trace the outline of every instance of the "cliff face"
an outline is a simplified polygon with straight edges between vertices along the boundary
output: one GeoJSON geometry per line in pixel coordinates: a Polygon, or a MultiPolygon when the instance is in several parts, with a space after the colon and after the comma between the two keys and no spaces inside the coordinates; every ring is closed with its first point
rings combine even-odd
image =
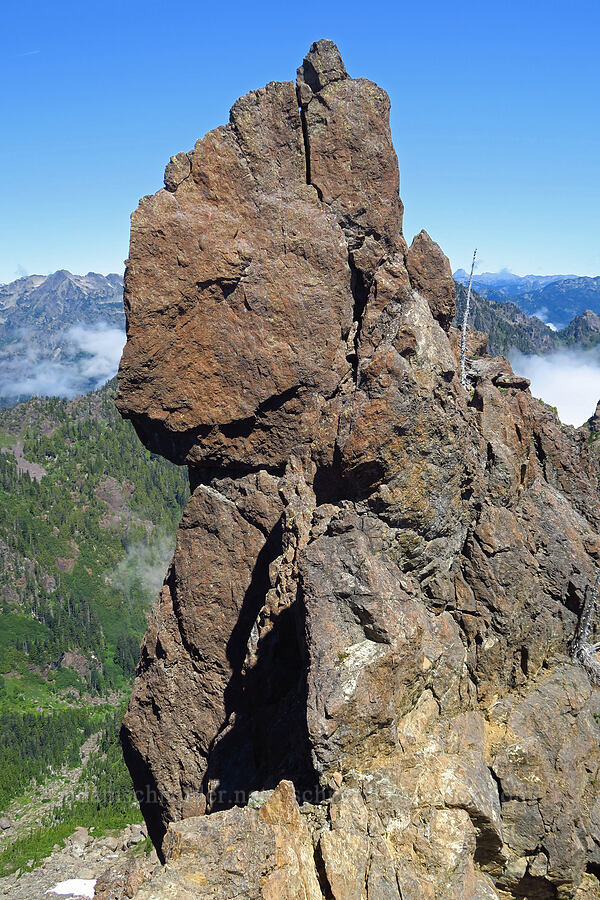
{"type": "Polygon", "coordinates": [[[563,427],[500,357],[471,359],[469,392],[462,391],[457,372],[454,287],[448,260],[424,231],[406,248],[386,93],[368,80],[349,78],[334,44],[323,40],[312,46],[293,83],[272,83],[235,103],[228,125],[212,132],[167,165],[164,190],[143,199],[134,215],[125,287],[128,337],[119,375],[118,405],[149,448],[189,467],[193,492],[182,520],[174,557],[150,623],[122,736],[126,757],[153,840],[170,865],[138,896],[425,898],[583,897],[600,869],[600,806],[595,785],[600,765],[600,696],[582,667],[571,662],[570,647],[599,563],[598,463],[584,433],[563,427]],[[266,802],[250,793],[278,788],[266,802]]]}

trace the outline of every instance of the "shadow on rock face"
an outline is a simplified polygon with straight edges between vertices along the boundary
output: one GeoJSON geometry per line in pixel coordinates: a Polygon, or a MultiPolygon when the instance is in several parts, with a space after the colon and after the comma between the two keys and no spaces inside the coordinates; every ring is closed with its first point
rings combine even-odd
{"type": "Polygon", "coordinates": [[[120,732],[120,739],[123,750],[124,758],[136,790],[136,796],[148,830],[148,834],[157,851],[160,861],[164,864],[164,857],[161,850],[162,844],[168,825],[169,817],[152,771],[138,749],[127,727],[123,725],[120,732]]]}
{"type": "Polygon", "coordinates": [[[305,800],[314,799],[318,792],[318,776],[313,767],[306,720],[306,655],[303,607],[299,599],[276,614],[253,648],[252,659],[248,660],[248,649],[253,643],[253,631],[270,585],[269,566],[281,554],[282,526],[281,520],[273,530],[256,561],[251,584],[246,594],[240,615],[228,643],[227,654],[233,673],[225,692],[226,722],[210,748],[209,763],[203,786],[210,812],[246,804],[252,791],[275,788],[282,779],[292,780],[297,791],[305,800]]]}
{"type": "Polygon", "coordinates": [[[306,719],[306,674],[298,625],[302,609],[298,601],[293,606],[281,612],[274,622],[272,630],[261,640],[258,650],[259,658],[252,670],[242,677],[242,693],[237,706],[232,709],[229,718],[230,723],[216,739],[211,751],[205,784],[209,812],[237,805],[246,805],[252,791],[274,789],[281,779],[293,780],[298,795],[305,801],[314,802],[322,794],[312,762],[306,719]]]}

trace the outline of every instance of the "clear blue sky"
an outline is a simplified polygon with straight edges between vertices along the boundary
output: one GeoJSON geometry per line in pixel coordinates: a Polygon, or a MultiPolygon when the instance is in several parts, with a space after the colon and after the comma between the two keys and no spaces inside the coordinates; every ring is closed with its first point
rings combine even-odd
{"type": "Polygon", "coordinates": [[[474,245],[478,245],[482,271],[510,267],[514,272],[600,274],[600,89],[599,60],[600,4],[599,0],[472,2],[383,2],[219,3],[95,2],[36,2],[4,0],[2,20],[0,173],[0,281],[12,280],[19,272],[42,273],[65,267],[75,271],[120,271],[127,254],[129,215],[141,196],[159,189],[168,156],[192,147],[197,137],[227,120],[229,107],[238,96],[269,81],[292,79],[311,41],[325,36],[338,42],[350,75],[370,77],[391,95],[393,136],[399,157],[407,239],[424,226],[449,254],[453,268],[468,266],[474,245]]]}

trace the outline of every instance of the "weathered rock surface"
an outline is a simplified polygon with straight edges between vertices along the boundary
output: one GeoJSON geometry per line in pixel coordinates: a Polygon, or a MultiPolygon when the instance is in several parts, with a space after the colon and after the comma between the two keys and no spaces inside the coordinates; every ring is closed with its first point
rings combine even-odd
{"type": "Polygon", "coordinates": [[[149,448],[189,467],[193,493],[181,523],[175,555],[150,624],[121,737],[148,827],[166,866],[135,897],[324,897],[330,900],[556,898],[589,897],[600,869],[599,693],[570,655],[573,639],[600,560],[599,459],[587,431],[563,427],[503,358],[487,357],[485,335],[469,336],[469,390],[458,379],[454,291],[448,261],[424,231],[406,248],[397,164],[390,137],[387,94],[367,80],[349,78],[335,45],[323,40],[312,47],[298,73],[297,85],[272,83],[236,102],[228,125],[207,134],[190,153],[173,157],[165,172],[165,189],[141,201],[134,217],[125,287],[128,339],[120,370],[118,404],[149,448]]]}
{"type": "Polygon", "coordinates": [[[292,782],[283,781],[259,809],[237,807],[198,818],[192,817],[170,825],[165,840],[164,851],[166,859],[165,869],[133,895],[139,900],[193,900],[200,897],[211,897],[220,900],[242,897],[252,900],[291,900],[298,897],[307,900],[321,900],[322,896],[318,878],[310,830],[298,807],[292,782]]]}
{"type": "Polygon", "coordinates": [[[406,264],[413,287],[425,296],[428,301],[433,315],[447,332],[456,314],[456,298],[454,281],[449,261],[437,244],[434,243],[425,231],[421,231],[414,239],[408,251],[406,258],[406,264]]]}
{"type": "Polygon", "coordinates": [[[591,431],[596,433],[600,433],[600,400],[597,405],[594,413],[588,421],[588,425],[591,431]]]}

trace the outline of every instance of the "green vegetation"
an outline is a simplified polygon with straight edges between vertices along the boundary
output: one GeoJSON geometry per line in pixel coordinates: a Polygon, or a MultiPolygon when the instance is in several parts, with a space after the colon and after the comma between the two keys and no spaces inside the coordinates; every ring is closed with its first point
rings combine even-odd
{"type": "Polygon", "coordinates": [[[0,852],[0,878],[9,875],[17,870],[29,871],[39,866],[44,859],[51,854],[54,845],[64,846],[65,840],[75,829],[68,823],[54,823],[47,817],[41,820],[40,826],[19,838],[6,848],[0,852]]]}
{"type": "Polygon", "coordinates": [[[94,827],[96,833],[141,819],[117,738],[124,700],[129,691],[149,608],[156,595],[174,545],[174,537],[188,493],[187,472],[144,450],[129,422],[122,421],[114,406],[114,381],[99,391],[73,401],[34,398],[11,409],[0,410],[0,654],[0,811],[10,803],[24,804],[47,778],[64,776],[71,793],[59,804],[44,805],[34,828],[0,852],[0,874],[35,865],[78,826],[94,827]],[[94,734],[100,742],[82,769],[79,781],[72,790],[67,773],[79,767],[82,744],[94,734]],[[13,451],[20,441],[31,473],[21,470],[13,451]]]}
{"type": "MultiPolygon", "coordinates": [[[[71,795],[64,798],[62,802],[49,813],[41,818],[37,825],[0,852],[0,878],[19,869],[23,872],[36,867],[51,853],[55,843],[62,847],[66,839],[79,826],[94,829],[94,834],[98,836],[110,830],[123,828],[126,824],[142,821],[129,776],[124,764],[118,739],[118,728],[124,710],[120,708],[104,718],[100,725],[100,738],[96,750],[92,752],[71,795]]],[[[89,729],[92,718],[86,720],[83,712],[83,730],[89,729]]]]}
{"type": "Polygon", "coordinates": [[[16,713],[31,712],[46,713],[54,710],[68,708],[79,701],[81,694],[87,690],[87,683],[70,667],[59,667],[55,671],[50,670],[45,677],[37,672],[26,670],[22,675],[12,671],[10,677],[0,675],[0,707],[4,713],[16,713]]]}
{"type": "Polygon", "coordinates": [[[23,715],[13,713],[0,716],[0,758],[2,762],[0,769],[0,809],[4,809],[12,799],[24,791],[32,779],[41,780],[49,769],[59,770],[63,765],[74,767],[78,764],[80,745],[92,732],[94,724],[91,716],[84,709],[62,709],[48,715],[41,715],[30,713],[23,715]]]}
{"type": "Polygon", "coordinates": [[[17,441],[16,435],[7,432],[0,429],[0,448],[13,448],[17,441]]]}
{"type": "MultiPolygon", "coordinates": [[[[97,694],[109,689],[123,690],[132,674],[145,621],[145,613],[157,591],[159,579],[147,576],[164,572],[187,493],[185,472],[143,449],[131,425],[121,419],[113,405],[113,385],[71,403],[56,399],[31,401],[0,414],[1,428],[22,438],[25,459],[42,467],[45,473],[39,481],[20,471],[11,452],[0,453],[0,503],[4,512],[0,524],[0,675],[25,678],[25,696],[33,687],[30,676],[38,669],[49,684],[48,666],[56,666],[66,651],[75,651],[87,659],[82,685],[77,678],[70,685],[97,694]]],[[[7,709],[0,692],[0,711],[7,709]]]]}
{"type": "MultiPolygon", "coordinates": [[[[469,325],[474,330],[489,334],[489,350],[493,355],[507,354],[513,347],[525,353],[549,352],[561,345],[559,335],[538,319],[530,317],[521,311],[514,303],[494,301],[483,297],[473,291],[471,298],[469,325]]],[[[463,316],[466,302],[466,287],[457,284],[457,311],[455,323],[459,328],[463,316]]]]}

